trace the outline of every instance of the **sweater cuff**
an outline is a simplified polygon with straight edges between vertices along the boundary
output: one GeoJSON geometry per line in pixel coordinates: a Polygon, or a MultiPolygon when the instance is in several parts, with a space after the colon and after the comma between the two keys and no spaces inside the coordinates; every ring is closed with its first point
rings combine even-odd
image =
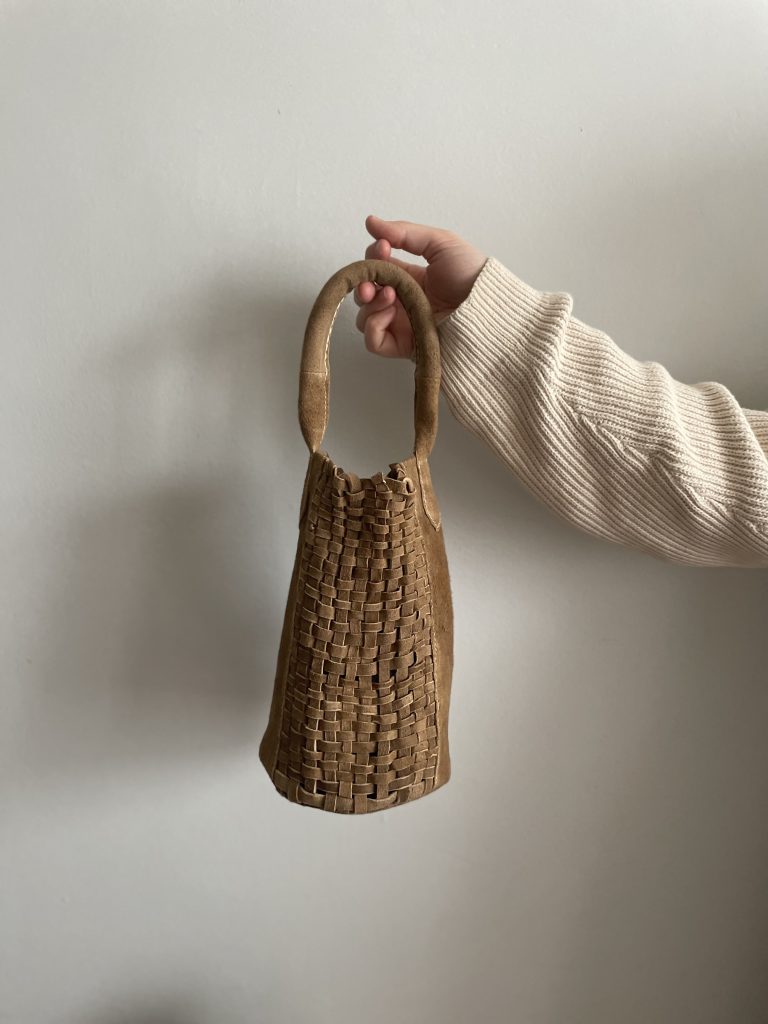
{"type": "Polygon", "coordinates": [[[554,367],[546,365],[551,361],[572,313],[573,299],[569,293],[540,291],[527,284],[493,256],[489,256],[476,279],[467,298],[437,325],[441,348],[444,389],[448,397],[459,400],[468,387],[467,372],[471,365],[476,372],[479,365],[493,374],[500,367],[516,363],[524,356],[525,365],[537,365],[545,374],[554,367]]]}
{"type": "MultiPolygon", "coordinates": [[[[493,306],[494,298],[498,304],[499,298],[508,301],[509,287],[508,281],[513,281],[522,294],[528,294],[533,300],[539,294],[518,278],[499,261],[492,257],[487,257],[473,283],[469,293],[459,306],[435,321],[442,348],[443,332],[453,334],[461,330],[475,332],[489,306],[493,306]]],[[[415,349],[411,352],[410,361],[417,363],[415,349]]]]}
{"type": "Polygon", "coordinates": [[[573,299],[568,293],[540,291],[527,284],[495,257],[489,256],[476,279],[468,296],[460,305],[438,324],[438,331],[449,337],[469,333],[474,334],[479,342],[484,339],[509,344],[516,340],[529,340],[543,334],[551,337],[552,327],[561,327],[564,320],[571,316],[573,299]]]}

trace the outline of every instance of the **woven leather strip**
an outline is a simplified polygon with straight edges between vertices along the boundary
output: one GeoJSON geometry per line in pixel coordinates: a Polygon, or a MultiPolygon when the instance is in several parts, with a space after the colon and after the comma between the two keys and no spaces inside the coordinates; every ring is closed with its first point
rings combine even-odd
{"type": "Polygon", "coordinates": [[[381,809],[422,796],[434,787],[438,755],[436,686],[431,635],[431,596],[426,561],[417,512],[418,486],[398,462],[390,465],[390,474],[361,479],[338,468],[325,454],[316,484],[308,498],[305,542],[300,555],[296,605],[273,781],[278,789],[294,802],[342,813],[362,813],[381,809]]]}
{"type": "Polygon", "coordinates": [[[293,802],[340,813],[366,813],[405,803],[441,787],[451,777],[447,725],[453,658],[453,622],[450,584],[439,511],[430,476],[428,456],[435,438],[440,384],[439,344],[429,301],[408,272],[386,261],[364,260],[345,266],[327,281],[310,313],[302,353],[299,399],[299,422],[311,453],[302,493],[297,548],[285,612],[268,725],[260,745],[260,757],[277,789],[293,802]],[[327,424],[329,391],[328,350],[331,328],[342,299],[360,280],[394,285],[411,321],[416,346],[414,455],[390,465],[390,472],[363,479],[341,469],[319,447],[327,424]]]}

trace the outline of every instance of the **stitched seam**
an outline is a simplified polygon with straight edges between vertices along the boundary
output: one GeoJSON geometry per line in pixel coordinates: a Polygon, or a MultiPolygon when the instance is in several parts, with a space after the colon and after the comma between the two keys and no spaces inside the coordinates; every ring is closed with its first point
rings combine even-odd
{"type": "Polygon", "coordinates": [[[416,461],[417,473],[419,480],[419,486],[421,501],[425,512],[430,522],[436,531],[439,531],[441,522],[441,516],[439,512],[432,512],[430,500],[425,497],[425,492],[421,462],[421,456],[416,452],[416,461]]]}
{"type": "Polygon", "coordinates": [[[435,766],[435,786],[439,777],[442,760],[441,755],[441,749],[445,739],[442,735],[439,726],[441,719],[441,703],[439,689],[439,672],[437,650],[435,637],[434,593],[433,589],[430,559],[427,555],[426,544],[423,534],[421,538],[422,551],[425,557],[425,566],[429,589],[430,629],[430,639],[432,651],[433,680],[435,699],[435,719],[437,738],[437,758],[435,766]]]}
{"type": "MultiPolygon", "coordinates": [[[[277,719],[278,726],[277,741],[275,745],[274,761],[270,773],[270,778],[274,779],[278,764],[288,687],[288,674],[290,670],[291,658],[291,652],[295,649],[296,641],[296,625],[299,602],[299,597],[302,587],[306,580],[302,570],[305,550],[309,541],[307,523],[311,509],[312,499],[318,483],[318,475],[313,474],[315,461],[318,457],[318,453],[313,452],[310,456],[308,471],[310,477],[314,475],[314,481],[308,496],[306,514],[303,521],[300,525],[296,556],[298,564],[295,586],[289,595],[289,600],[293,600],[290,631],[290,644],[287,649],[284,670],[282,676],[282,697],[280,713],[277,719]]],[[[320,456],[324,461],[326,456],[320,456]]]]}
{"type": "Polygon", "coordinates": [[[295,585],[289,596],[292,606],[289,636],[290,642],[286,650],[285,663],[279,684],[282,692],[279,716],[277,715],[276,727],[277,733],[272,764],[269,774],[273,781],[276,773],[278,764],[287,696],[287,679],[290,668],[291,652],[295,644],[295,633],[298,604],[298,595],[301,589],[302,577],[301,565],[307,540],[306,528],[303,523],[300,528],[300,540],[297,546],[296,558],[298,563],[295,585]]]}
{"type": "Polygon", "coordinates": [[[323,418],[322,435],[317,446],[321,443],[327,429],[328,422],[329,402],[329,388],[328,383],[330,374],[329,357],[329,353],[330,339],[335,320],[338,314],[341,305],[348,293],[346,291],[341,297],[334,310],[326,335],[324,346],[324,374],[326,381],[323,391],[323,418]]]}

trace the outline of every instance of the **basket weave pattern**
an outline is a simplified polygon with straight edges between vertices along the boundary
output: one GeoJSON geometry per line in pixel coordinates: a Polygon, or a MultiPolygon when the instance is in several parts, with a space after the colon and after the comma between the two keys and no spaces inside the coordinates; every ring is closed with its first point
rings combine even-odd
{"type": "Polygon", "coordinates": [[[300,558],[297,601],[273,782],[292,801],[344,814],[374,811],[420,797],[434,788],[438,755],[436,687],[432,643],[430,582],[416,507],[417,489],[399,462],[391,464],[391,472],[363,479],[342,471],[327,457],[308,502],[306,539],[300,558]]]}

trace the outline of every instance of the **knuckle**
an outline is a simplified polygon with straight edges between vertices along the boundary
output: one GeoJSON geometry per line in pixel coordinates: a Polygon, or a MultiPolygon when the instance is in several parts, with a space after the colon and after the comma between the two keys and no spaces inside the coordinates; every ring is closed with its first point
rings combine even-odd
{"type": "Polygon", "coordinates": [[[374,353],[378,352],[378,345],[375,339],[372,331],[366,331],[365,336],[365,346],[368,351],[374,353]]]}

